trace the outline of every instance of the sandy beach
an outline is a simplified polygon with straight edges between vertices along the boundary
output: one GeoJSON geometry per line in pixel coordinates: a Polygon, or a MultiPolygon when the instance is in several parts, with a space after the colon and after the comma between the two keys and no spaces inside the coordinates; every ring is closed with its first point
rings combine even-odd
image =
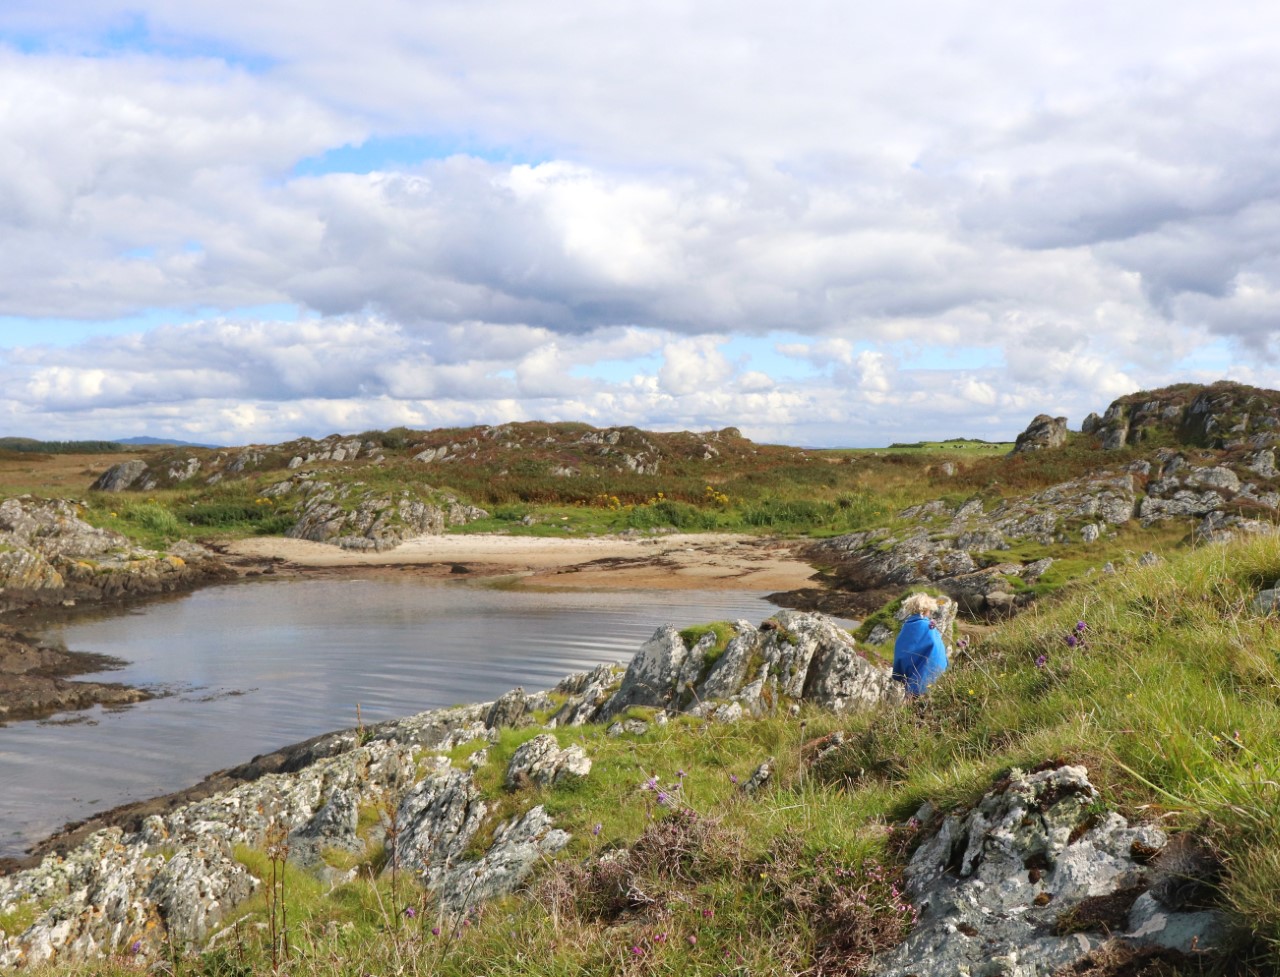
{"type": "Polygon", "coordinates": [[[515,575],[524,586],[600,588],[788,590],[806,586],[815,570],[796,555],[800,543],[733,534],[678,534],[649,537],[606,536],[577,539],[484,535],[420,536],[384,552],[346,551],[330,545],[278,537],[242,539],[227,546],[227,556],[254,561],[273,560],[298,569],[415,568],[434,574],[515,575]]]}

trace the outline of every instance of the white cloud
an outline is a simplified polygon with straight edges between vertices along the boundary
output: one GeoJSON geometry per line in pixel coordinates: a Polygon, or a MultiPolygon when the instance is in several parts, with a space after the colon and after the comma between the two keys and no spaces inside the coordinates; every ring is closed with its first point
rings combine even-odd
{"type": "Polygon", "coordinates": [[[1207,348],[1235,375],[1275,379],[1280,306],[1280,12],[1239,3],[940,3],[918,0],[878,7],[801,0],[786,10],[756,1],[609,5],[588,10],[568,0],[475,4],[316,0],[305,19],[285,0],[227,0],[216,7],[169,0],[84,0],[11,0],[0,17],[0,37],[40,38],[24,52],[0,45],[0,314],[101,320],[172,308],[178,325],[125,339],[10,354],[0,373],[25,418],[136,417],[171,424],[188,404],[226,432],[396,417],[407,423],[576,411],[599,420],[716,426],[750,411],[764,430],[838,431],[855,414],[872,432],[902,424],[988,424],[1003,412],[1102,407],[1116,393],[1173,380],[1207,348]],[[354,173],[295,176],[296,162],[369,137],[418,137],[428,158],[354,173]],[[784,379],[776,361],[729,362],[725,337],[787,334],[777,353],[813,370],[801,380],[784,379]],[[270,303],[293,304],[319,317],[281,323],[217,321],[217,314],[270,303]],[[661,366],[629,382],[605,380],[605,367],[661,354],[661,366]],[[953,370],[911,371],[919,350],[960,364],[953,370]],[[1004,367],[972,370],[974,349],[1004,367]],[[129,48],[109,39],[134,31],[147,37],[129,48]]]}

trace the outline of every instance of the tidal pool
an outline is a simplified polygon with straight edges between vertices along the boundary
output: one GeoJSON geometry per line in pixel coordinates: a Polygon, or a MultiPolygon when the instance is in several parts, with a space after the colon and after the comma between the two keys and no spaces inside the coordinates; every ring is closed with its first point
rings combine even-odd
{"type": "Polygon", "coordinates": [[[210,588],[109,616],[80,617],[44,630],[70,649],[108,654],[129,662],[125,668],[84,677],[164,690],[165,697],[115,710],[98,708],[0,728],[0,855],[14,855],[67,822],[120,804],[171,792],[261,753],[358,722],[371,723],[446,705],[489,700],[520,684],[530,691],[550,687],[566,675],[605,662],[626,661],[660,624],[687,625],[741,617],[757,624],[777,609],[759,594],[721,591],[536,591],[505,589],[465,582],[379,576],[255,581],[210,588]]]}

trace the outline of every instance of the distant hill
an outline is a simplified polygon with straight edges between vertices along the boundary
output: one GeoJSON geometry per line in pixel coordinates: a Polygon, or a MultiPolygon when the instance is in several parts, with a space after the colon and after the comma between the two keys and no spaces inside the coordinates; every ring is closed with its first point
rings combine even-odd
{"type": "Polygon", "coordinates": [[[18,437],[0,437],[0,451],[42,454],[91,454],[117,452],[124,450],[122,444],[111,441],[47,441],[18,437]]]}
{"type": "Polygon", "coordinates": [[[146,436],[136,436],[129,438],[117,439],[115,443],[125,446],[149,446],[184,447],[214,449],[222,446],[212,444],[188,442],[179,440],[158,438],[146,436]]]}

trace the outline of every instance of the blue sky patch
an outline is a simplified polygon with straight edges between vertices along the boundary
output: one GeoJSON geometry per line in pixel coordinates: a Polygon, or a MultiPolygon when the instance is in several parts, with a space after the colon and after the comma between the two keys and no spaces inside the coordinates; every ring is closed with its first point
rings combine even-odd
{"type": "Polygon", "coordinates": [[[295,177],[314,177],[334,173],[363,174],[415,166],[427,161],[462,155],[505,164],[534,164],[545,161],[545,157],[519,151],[511,147],[497,147],[489,145],[468,134],[372,136],[358,145],[347,144],[301,160],[294,166],[291,175],[295,177]]]}

